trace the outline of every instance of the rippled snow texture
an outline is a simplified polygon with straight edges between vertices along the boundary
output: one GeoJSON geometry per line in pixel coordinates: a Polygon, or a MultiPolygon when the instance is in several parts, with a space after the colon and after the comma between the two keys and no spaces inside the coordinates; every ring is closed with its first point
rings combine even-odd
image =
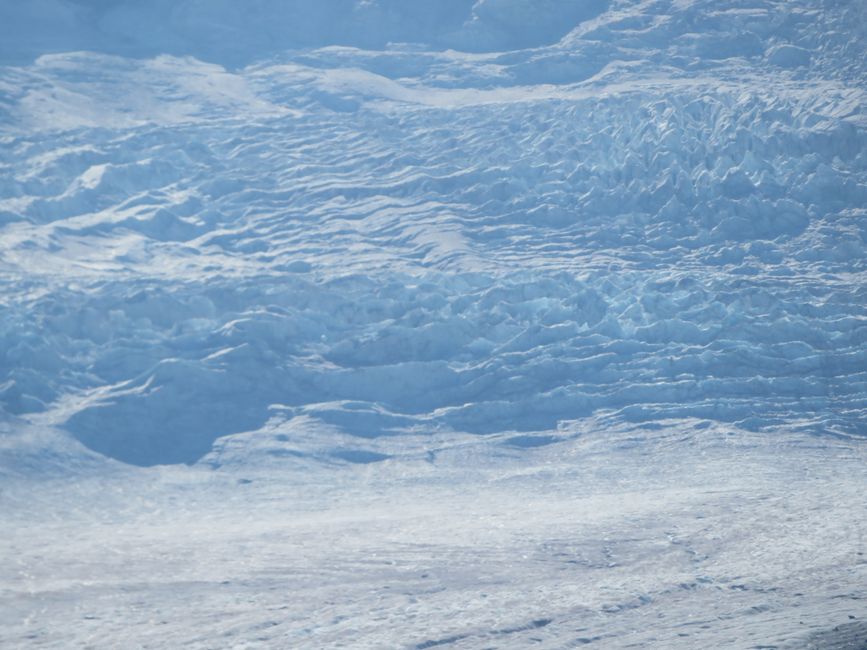
{"type": "MultiPolygon", "coordinates": [[[[863,74],[824,59],[852,44],[822,25],[836,14],[792,6],[782,20],[765,4],[746,10],[688,7],[661,17],[661,3],[616,6],[548,48],[491,55],[335,48],[300,52],[238,70],[167,56],[142,61],[93,54],[45,55],[29,67],[5,69],[6,107],[0,263],[7,286],[3,317],[0,398],[7,411],[66,428],[92,449],[135,464],[196,462],[219,436],[257,429],[273,416],[321,418],[366,439],[412,431],[552,431],[561,422],[610,411],[626,422],[695,417],[761,430],[785,424],[818,432],[864,434],[867,370],[865,269],[867,162],[863,74]],[[672,43],[663,66],[659,41],[672,43]],[[710,20],[701,34],[685,31],[710,20]]],[[[473,10],[483,14],[507,3],[490,2],[473,10]]]]}

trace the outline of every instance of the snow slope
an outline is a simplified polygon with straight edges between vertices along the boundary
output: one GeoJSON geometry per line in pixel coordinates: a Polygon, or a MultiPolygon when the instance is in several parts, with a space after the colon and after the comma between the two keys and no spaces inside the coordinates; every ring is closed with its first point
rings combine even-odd
{"type": "Polygon", "coordinates": [[[411,2],[400,0],[254,0],[241,4],[227,0],[37,0],[26,3],[6,3],[1,9],[3,43],[0,56],[12,61],[24,61],[39,54],[85,49],[134,56],[151,56],[159,54],[192,55],[207,60],[239,66],[289,49],[341,44],[379,51],[391,43],[409,43],[440,49],[452,48],[469,52],[511,50],[555,43],[579,23],[600,15],[609,5],[611,0],[450,0],[411,2]]]}
{"type": "MultiPolygon", "coordinates": [[[[797,642],[860,611],[864,509],[863,435],[867,432],[867,98],[865,4],[854,1],[689,0],[529,1],[518,0],[251,2],[41,0],[0,7],[0,158],[0,497],[20,527],[2,551],[10,557],[63,531],[81,530],[71,554],[93,547],[104,526],[155,527],[145,546],[118,553],[140,563],[117,584],[139,584],[153,569],[156,549],[188,524],[228,556],[248,545],[291,556],[279,540],[296,534],[326,548],[333,523],[339,557],[398,554],[411,539],[439,533],[436,520],[416,521],[439,498],[456,504],[441,515],[454,540],[418,553],[457,553],[455,575],[438,586],[448,605],[411,588],[436,639],[385,637],[363,625],[366,589],[384,573],[373,567],[348,599],[359,606],[325,621],[326,589],[292,614],[325,638],[291,637],[307,645],[523,647],[538,634],[551,648],[574,642],[573,618],[593,614],[600,647],[695,647],[797,642]],[[589,599],[562,592],[554,609],[513,603],[535,571],[529,548],[577,545],[585,555],[605,553],[599,530],[561,528],[607,506],[614,499],[607,526],[641,587],[589,560],[575,566],[589,599]],[[455,590],[478,587],[472,548],[493,547],[505,621],[461,617],[449,628],[455,590]],[[666,521],[684,528],[715,570],[674,579],[661,544],[673,544],[666,521]],[[380,536],[363,541],[332,498],[344,488],[361,521],[379,521],[381,493],[399,503],[380,536]],[[650,601],[679,622],[696,616],[693,588],[717,621],[680,641],[674,626],[645,620],[650,601]],[[260,505],[256,534],[205,533],[209,519],[230,520],[246,508],[244,493],[260,505]],[[477,516],[510,519],[502,538],[463,519],[461,488],[481,493],[477,516]],[[783,499],[796,528],[764,525],[783,499]],[[285,489],[307,494],[307,504],[270,508],[285,489]],[[107,491],[99,526],[80,506],[107,491]],[[781,555],[741,561],[740,556],[770,545],[781,555]],[[636,496],[652,483],[664,503],[646,503],[636,496]],[[277,524],[285,516],[301,517],[291,535],[277,524]],[[549,489],[557,506],[534,516],[549,489]],[[781,577],[793,562],[809,577],[781,577]],[[737,591],[739,606],[713,604],[737,591]],[[64,510],[56,530],[42,520],[64,510]],[[336,523],[307,517],[320,509],[336,523]]],[[[47,605],[75,617],[83,576],[35,577],[30,554],[0,593],[19,613],[0,619],[0,639],[16,645],[33,632],[25,611],[47,605]]],[[[43,645],[81,644],[90,632],[70,622],[67,637],[42,624],[43,645]]],[[[213,648],[216,600],[202,610],[201,637],[172,639],[213,648]]],[[[98,598],[110,598],[116,574],[96,554],[82,560],[106,576],[98,598]]],[[[220,566],[191,577],[189,585],[222,583],[220,566]]],[[[351,563],[333,570],[338,583],[360,570],[351,563]]],[[[252,569],[231,566],[255,592],[252,569]]],[[[308,561],[325,573],[328,549],[308,561]]],[[[402,626],[398,610],[388,611],[389,630],[402,626]]],[[[256,641],[245,627],[237,643],[256,641]]]]}
{"type": "Polygon", "coordinates": [[[776,439],[722,429],[619,430],[589,426],[578,441],[491,458],[492,445],[452,445],[450,461],[393,461],[316,471],[296,456],[274,456],[270,464],[246,463],[235,472],[173,467],[129,471],[123,479],[105,471],[77,480],[6,486],[0,501],[12,530],[0,537],[0,554],[14,560],[0,564],[0,642],[7,647],[374,648],[672,648],[844,648],[864,627],[865,576],[863,498],[866,459],[863,445],[779,434],[776,439]]]}

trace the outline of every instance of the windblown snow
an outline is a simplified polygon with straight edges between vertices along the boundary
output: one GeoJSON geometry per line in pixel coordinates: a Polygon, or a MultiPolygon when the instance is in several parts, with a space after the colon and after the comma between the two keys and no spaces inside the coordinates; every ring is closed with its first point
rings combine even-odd
{"type": "Polygon", "coordinates": [[[0,377],[0,509],[12,528],[0,544],[0,644],[12,647],[549,648],[842,647],[865,640],[867,413],[867,8],[860,0],[461,0],[129,1],[41,0],[0,4],[0,377]]]}

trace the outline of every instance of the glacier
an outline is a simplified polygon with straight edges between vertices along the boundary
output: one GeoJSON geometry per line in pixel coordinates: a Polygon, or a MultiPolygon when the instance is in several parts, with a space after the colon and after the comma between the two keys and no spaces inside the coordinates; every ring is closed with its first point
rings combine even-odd
{"type": "Polygon", "coordinates": [[[857,0],[417,0],[224,1],[37,0],[0,4],[0,509],[12,529],[0,545],[0,644],[12,647],[444,647],[841,648],[866,641],[867,473],[867,6],[857,0]]]}

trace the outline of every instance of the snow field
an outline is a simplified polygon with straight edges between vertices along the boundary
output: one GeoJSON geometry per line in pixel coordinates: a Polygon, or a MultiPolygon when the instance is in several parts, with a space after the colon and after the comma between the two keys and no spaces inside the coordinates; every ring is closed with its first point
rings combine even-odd
{"type": "Polygon", "coordinates": [[[597,422],[568,443],[508,454],[476,439],[445,441],[434,465],[418,457],[318,470],[311,459],[249,455],[217,472],[206,468],[106,469],[74,482],[45,480],[34,494],[31,482],[7,483],[0,500],[14,527],[0,542],[0,552],[16,561],[2,565],[0,641],[13,647],[134,646],[242,647],[559,648],[572,646],[693,648],[806,647],[811,637],[824,639],[822,648],[836,648],[834,626],[863,620],[865,519],[857,515],[865,478],[864,446],[850,442],[674,425],[658,432],[597,422]]]}

